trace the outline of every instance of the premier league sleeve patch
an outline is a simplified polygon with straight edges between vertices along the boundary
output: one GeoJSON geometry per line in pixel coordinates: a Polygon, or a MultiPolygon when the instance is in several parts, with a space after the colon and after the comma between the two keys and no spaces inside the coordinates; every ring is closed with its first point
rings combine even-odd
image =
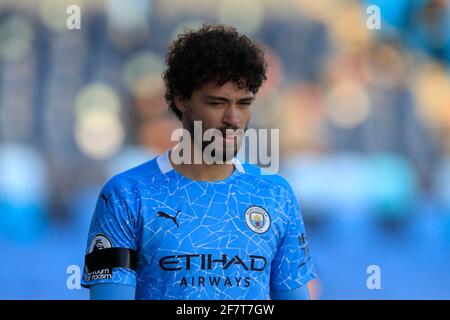
{"type": "Polygon", "coordinates": [[[111,241],[106,235],[102,234],[97,234],[93,239],[91,242],[89,249],[89,253],[100,250],[110,248],[112,247],[112,243],[111,241]]]}
{"type": "Polygon", "coordinates": [[[129,248],[119,247],[113,247],[112,242],[105,234],[97,234],[90,243],[89,248],[89,252],[85,257],[85,281],[88,282],[96,280],[103,280],[112,279],[114,268],[125,268],[134,271],[137,269],[137,252],[129,248]]]}
{"type": "MultiPolygon", "coordinates": [[[[106,235],[102,234],[97,234],[92,240],[89,247],[89,254],[91,255],[101,250],[112,248],[112,243],[110,239],[106,235]]],[[[86,271],[85,280],[87,281],[111,279],[112,275],[112,269],[108,267],[104,268],[92,268],[88,269],[87,265],[85,266],[87,273],[86,271]]]]}
{"type": "Polygon", "coordinates": [[[259,206],[251,206],[246,210],[245,215],[245,219],[248,226],[251,230],[259,234],[265,233],[270,227],[271,223],[270,217],[267,211],[263,208],[259,206]]]}

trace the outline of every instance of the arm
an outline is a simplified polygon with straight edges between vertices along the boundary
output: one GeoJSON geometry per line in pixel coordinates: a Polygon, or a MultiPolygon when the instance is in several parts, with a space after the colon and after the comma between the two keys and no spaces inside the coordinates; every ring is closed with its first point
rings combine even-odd
{"type": "Polygon", "coordinates": [[[282,238],[271,264],[271,273],[270,288],[273,299],[309,299],[309,292],[307,284],[316,276],[315,268],[311,257],[300,207],[296,198],[291,189],[286,198],[285,205],[282,206],[286,216],[286,228],[282,232],[282,238]]]}
{"type": "Polygon", "coordinates": [[[308,287],[308,286],[305,285],[291,290],[285,291],[271,291],[270,295],[272,300],[309,300],[310,298],[308,287]]]}
{"type": "MultiPolygon", "coordinates": [[[[121,190],[126,189],[121,181],[114,178],[107,182],[100,192],[91,222],[88,235],[87,248],[85,252],[85,260],[81,282],[81,286],[87,288],[91,288],[96,285],[104,285],[108,284],[115,285],[125,285],[121,291],[125,290],[126,286],[136,287],[136,264],[137,260],[136,243],[136,227],[135,222],[137,219],[134,208],[131,205],[135,199],[128,198],[128,194],[122,194],[121,190]]],[[[103,299],[103,292],[110,292],[109,286],[99,286],[98,289],[91,290],[91,297],[96,300],[100,291],[100,299],[103,299]]]]}
{"type": "Polygon", "coordinates": [[[135,287],[122,284],[104,283],[102,284],[95,284],[90,287],[90,300],[135,300],[135,287]]]}

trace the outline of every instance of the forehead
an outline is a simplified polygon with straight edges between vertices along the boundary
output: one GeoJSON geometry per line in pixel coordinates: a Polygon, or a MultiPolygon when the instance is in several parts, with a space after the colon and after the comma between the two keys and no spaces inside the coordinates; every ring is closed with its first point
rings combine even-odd
{"type": "Polygon", "coordinates": [[[193,92],[193,95],[204,96],[219,96],[229,98],[236,98],[253,97],[253,94],[247,87],[239,88],[236,82],[231,81],[225,82],[222,86],[218,85],[216,81],[212,80],[208,82],[202,87],[198,90],[193,92]]]}

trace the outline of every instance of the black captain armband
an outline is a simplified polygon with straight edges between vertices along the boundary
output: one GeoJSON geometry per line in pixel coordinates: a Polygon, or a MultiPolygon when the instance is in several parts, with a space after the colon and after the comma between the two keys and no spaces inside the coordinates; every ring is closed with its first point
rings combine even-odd
{"type": "Polygon", "coordinates": [[[105,273],[111,274],[111,270],[114,268],[127,268],[136,271],[137,267],[137,251],[127,248],[105,248],[105,249],[93,251],[85,256],[85,268],[86,272],[90,275],[105,273]]]}

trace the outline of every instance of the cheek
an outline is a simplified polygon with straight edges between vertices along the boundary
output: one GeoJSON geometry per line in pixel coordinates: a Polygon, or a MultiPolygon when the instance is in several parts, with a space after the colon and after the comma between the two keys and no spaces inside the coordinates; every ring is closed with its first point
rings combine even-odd
{"type": "Polygon", "coordinates": [[[206,105],[200,104],[197,103],[192,105],[190,110],[191,118],[197,120],[203,119],[208,117],[208,113],[209,111],[206,105]]]}
{"type": "Polygon", "coordinates": [[[247,125],[251,117],[251,109],[249,108],[242,111],[240,115],[240,119],[243,125],[247,125]]]}
{"type": "Polygon", "coordinates": [[[205,128],[206,127],[215,127],[219,125],[220,125],[224,115],[222,110],[219,109],[209,108],[205,105],[202,111],[195,113],[195,119],[200,120],[201,120],[205,128]]]}

